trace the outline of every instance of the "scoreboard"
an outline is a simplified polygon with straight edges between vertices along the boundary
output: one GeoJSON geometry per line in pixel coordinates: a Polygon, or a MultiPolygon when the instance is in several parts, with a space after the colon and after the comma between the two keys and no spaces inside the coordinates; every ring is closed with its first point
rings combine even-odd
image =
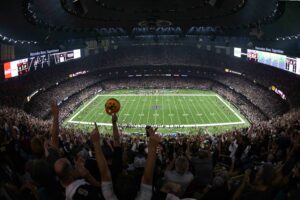
{"type": "Polygon", "coordinates": [[[4,75],[5,79],[7,79],[23,75],[28,73],[34,71],[45,68],[46,67],[50,67],[52,63],[57,64],[69,61],[70,60],[81,58],[81,50],[79,49],[75,49],[75,50],[64,52],[54,53],[50,53],[46,52],[43,54],[32,55],[28,58],[26,58],[9,62],[4,63],[4,75]]]}
{"type": "Polygon", "coordinates": [[[268,52],[261,51],[257,50],[247,49],[247,60],[249,61],[256,62],[267,65],[271,66],[294,73],[300,75],[300,59],[298,58],[288,57],[287,55],[279,54],[268,52]]]}
{"type": "Polygon", "coordinates": [[[46,54],[45,55],[41,55],[32,57],[30,57],[28,62],[29,66],[29,70],[33,70],[35,71],[39,69],[39,68],[42,69],[45,67],[51,66],[50,65],[50,55],[46,54]]]}
{"type": "Polygon", "coordinates": [[[81,57],[81,54],[80,49],[78,49],[76,50],[71,51],[56,53],[57,54],[52,54],[54,57],[55,64],[66,62],[70,60],[76,59],[81,57]]]}
{"type": "Polygon", "coordinates": [[[285,70],[295,73],[297,72],[297,60],[296,58],[292,58],[288,57],[286,61],[285,70]]]}
{"type": "Polygon", "coordinates": [[[4,63],[4,71],[5,79],[11,78],[25,74],[29,72],[28,63],[28,59],[26,58],[27,59],[23,59],[12,61],[13,62],[4,63]]]}
{"type": "Polygon", "coordinates": [[[252,50],[248,49],[247,52],[247,58],[250,62],[251,61],[257,62],[258,60],[258,52],[256,50],[252,50]]]}

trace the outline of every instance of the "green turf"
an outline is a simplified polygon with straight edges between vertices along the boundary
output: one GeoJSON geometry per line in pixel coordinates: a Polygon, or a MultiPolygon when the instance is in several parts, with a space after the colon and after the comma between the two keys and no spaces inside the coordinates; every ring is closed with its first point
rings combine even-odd
{"type": "MultiPolygon", "coordinates": [[[[66,126],[71,125],[81,128],[91,128],[91,123],[96,122],[109,132],[111,121],[111,117],[104,112],[104,105],[106,100],[112,97],[118,99],[121,104],[121,111],[118,113],[119,119],[118,123],[122,125],[130,124],[137,125],[151,125],[160,127],[160,131],[164,133],[177,132],[202,132],[206,131],[216,133],[249,126],[249,122],[241,115],[235,107],[215,93],[210,91],[188,90],[118,90],[110,92],[102,93],[97,95],[85,103],[64,123],[66,126]],[[178,125],[185,126],[179,128],[178,125]]],[[[128,132],[142,132],[144,128],[133,128],[125,130],[128,132]]]]}

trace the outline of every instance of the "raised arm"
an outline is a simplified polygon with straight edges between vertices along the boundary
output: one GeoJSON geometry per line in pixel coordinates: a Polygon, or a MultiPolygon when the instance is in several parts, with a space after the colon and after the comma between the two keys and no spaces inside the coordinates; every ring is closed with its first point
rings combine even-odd
{"type": "Polygon", "coordinates": [[[112,119],[113,135],[114,143],[114,147],[119,147],[121,146],[120,141],[120,137],[118,128],[117,124],[118,118],[116,114],[114,112],[112,115],[112,119]]]}
{"type": "Polygon", "coordinates": [[[144,170],[144,174],[142,179],[142,183],[148,185],[152,185],[153,177],[153,173],[156,160],[156,150],[158,146],[160,141],[160,137],[159,135],[155,133],[157,129],[158,128],[154,129],[151,127],[149,131],[149,135],[148,152],[148,156],[146,162],[145,168],[144,170]]]}
{"type": "Polygon", "coordinates": [[[86,169],[84,165],[84,162],[80,161],[75,161],[75,166],[78,172],[78,176],[81,177],[85,178],[90,184],[94,186],[99,187],[101,186],[101,183],[97,180],[90,174],[89,170],[86,169]]]}
{"type": "Polygon", "coordinates": [[[95,129],[92,131],[91,136],[91,140],[94,146],[95,153],[97,165],[99,169],[101,176],[101,182],[111,182],[111,177],[107,163],[102,151],[100,143],[100,137],[98,128],[96,122],[95,125],[95,129]]]}
{"type": "Polygon", "coordinates": [[[246,170],[245,172],[244,179],[241,185],[240,186],[235,192],[232,198],[232,200],[236,200],[239,199],[246,186],[250,183],[250,178],[251,170],[246,170]]]}
{"type": "Polygon", "coordinates": [[[95,153],[97,165],[99,169],[101,177],[101,187],[103,195],[105,199],[116,200],[117,200],[117,198],[114,193],[113,191],[112,180],[110,172],[105,158],[102,151],[100,143],[100,136],[98,128],[96,123],[94,123],[95,127],[91,134],[91,140],[94,146],[95,153]]]}
{"type": "Polygon", "coordinates": [[[51,104],[51,113],[53,118],[51,130],[51,145],[56,148],[58,149],[59,147],[59,141],[58,137],[59,133],[59,109],[56,101],[52,101],[51,104]]]}

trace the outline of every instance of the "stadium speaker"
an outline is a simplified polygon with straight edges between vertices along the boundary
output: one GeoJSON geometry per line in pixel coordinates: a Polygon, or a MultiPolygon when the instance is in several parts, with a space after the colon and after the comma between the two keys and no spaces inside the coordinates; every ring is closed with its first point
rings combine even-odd
{"type": "Polygon", "coordinates": [[[74,10],[77,11],[75,12],[82,16],[86,15],[88,13],[88,9],[84,2],[82,1],[84,0],[74,0],[73,3],[74,10]]]}

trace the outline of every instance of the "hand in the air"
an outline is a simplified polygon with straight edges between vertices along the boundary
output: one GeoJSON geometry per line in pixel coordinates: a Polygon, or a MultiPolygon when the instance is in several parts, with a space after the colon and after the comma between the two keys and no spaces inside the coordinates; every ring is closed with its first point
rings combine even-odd
{"type": "Polygon", "coordinates": [[[117,115],[115,114],[117,113],[113,113],[112,116],[112,121],[113,125],[115,123],[117,123],[118,119],[117,115]]]}
{"type": "Polygon", "coordinates": [[[94,123],[95,127],[91,133],[91,140],[93,144],[96,144],[100,142],[100,136],[97,124],[95,123],[97,122],[94,123]]]}

